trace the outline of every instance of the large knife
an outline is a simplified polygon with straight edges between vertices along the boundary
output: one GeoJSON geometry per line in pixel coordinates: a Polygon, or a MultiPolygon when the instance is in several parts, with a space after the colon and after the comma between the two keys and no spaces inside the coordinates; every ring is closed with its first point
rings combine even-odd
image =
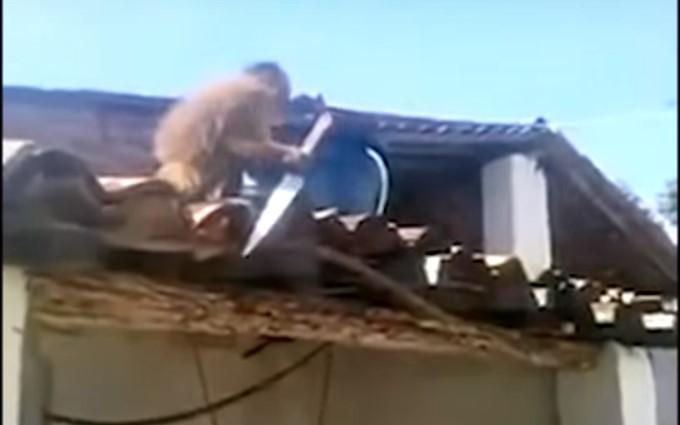
{"type": "MultiPolygon", "coordinates": [[[[304,180],[303,176],[293,173],[286,173],[266,202],[265,206],[256,223],[242,252],[242,257],[247,257],[260,243],[269,233],[295,198],[304,185],[304,180]]],[[[332,115],[328,112],[324,112],[317,119],[314,125],[304,140],[301,147],[302,152],[307,155],[311,155],[316,147],[332,124],[333,120],[332,115]]]]}

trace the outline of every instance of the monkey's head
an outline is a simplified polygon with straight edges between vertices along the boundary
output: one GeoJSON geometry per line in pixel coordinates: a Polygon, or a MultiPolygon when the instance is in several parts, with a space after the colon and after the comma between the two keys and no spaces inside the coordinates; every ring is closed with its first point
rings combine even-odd
{"type": "Polygon", "coordinates": [[[274,97],[274,103],[272,113],[276,125],[284,124],[291,94],[291,85],[290,80],[286,72],[276,62],[259,62],[249,66],[245,69],[245,73],[256,78],[272,90],[274,97]]]}

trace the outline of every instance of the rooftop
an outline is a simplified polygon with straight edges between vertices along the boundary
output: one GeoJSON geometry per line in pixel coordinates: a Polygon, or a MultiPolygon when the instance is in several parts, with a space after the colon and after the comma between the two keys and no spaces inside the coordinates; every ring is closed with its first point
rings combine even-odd
{"type": "MultiPolygon", "coordinates": [[[[240,235],[247,231],[249,209],[242,205],[218,203],[179,208],[172,191],[143,177],[151,165],[132,167],[148,160],[148,130],[171,99],[91,92],[45,91],[28,88],[3,88],[4,137],[35,140],[38,149],[18,155],[3,168],[3,221],[22,224],[12,232],[4,232],[7,260],[28,263],[45,323],[117,326],[208,334],[255,333],[262,336],[320,340],[368,347],[446,353],[462,352],[485,357],[504,357],[539,366],[578,367],[589,364],[593,350],[560,327],[560,321],[541,309],[528,281],[512,265],[512,258],[497,267],[486,264],[465,247],[459,254],[441,252],[436,229],[425,226],[420,229],[407,228],[383,219],[317,215],[313,222],[290,222],[294,237],[312,230],[324,243],[370,267],[357,269],[353,263],[298,260],[320,254],[313,246],[286,246],[292,234],[283,232],[259,258],[243,262],[236,255],[240,235]],[[252,269],[279,269],[288,281],[302,281],[312,273],[321,285],[298,295],[271,290],[280,286],[281,276],[261,274],[255,280],[247,278],[252,269]],[[510,287],[519,301],[512,317],[498,310],[490,300],[500,284],[510,287]],[[426,284],[423,252],[440,252],[443,281],[434,288],[426,284]],[[398,291],[399,282],[379,280],[390,270],[390,258],[421,273],[398,291]],[[74,121],[93,111],[108,126],[91,134],[104,138],[103,145],[81,139],[90,121],[74,121]],[[131,161],[107,158],[108,150],[135,156],[131,161]],[[79,262],[79,272],[59,272],[65,262],[79,262]],[[55,193],[68,194],[69,205],[54,205],[55,193]],[[500,320],[516,329],[502,329],[492,324],[500,320]],[[43,240],[41,252],[30,249],[43,240]],[[66,110],[77,111],[77,115],[64,115],[66,110]],[[248,291],[238,286],[248,281],[248,291]]],[[[655,296],[618,309],[641,323],[642,316],[673,310],[665,307],[677,293],[677,252],[664,233],[634,205],[561,135],[549,129],[543,119],[529,125],[436,120],[329,108],[344,131],[362,135],[396,162],[406,161],[423,168],[422,158],[428,158],[426,169],[442,154],[485,161],[504,152],[537,151],[552,187],[550,197],[557,262],[570,273],[595,278],[586,289],[578,289],[575,301],[585,306],[612,298],[592,271],[605,269],[603,263],[619,271],[620,292],[655,296]],[[598,255],[590,255],[593,237],[602,248],[598,255]]],[[[607,325],[588,339],[618,338],[633,343],[668,344],[675,335],[607,325]]],[[[300,97],[295,101],[289,126],[294,131],[305,131],[324,102],[321,98],[300,97]]]]}

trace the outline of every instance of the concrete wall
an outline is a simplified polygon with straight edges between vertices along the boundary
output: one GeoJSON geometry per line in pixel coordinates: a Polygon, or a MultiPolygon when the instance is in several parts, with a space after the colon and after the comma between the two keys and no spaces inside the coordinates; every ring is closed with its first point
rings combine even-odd
{"type": "Polygon", "coordinates": [[[27,308],[25,280],[23,273],[20,269],[12,267],[3,267],[2,284],[3,292],[2,297],[3,319],[2,323],[3,349],[2,359],[3,363],[3,424],[14,425],[19,422],[20,385],[22,370],[22,363],[23,343],[22,339],[27,308]]]}
{"type": "MultiPolygon", "coordinates": [[[[328,398],[323,421],[319,422],[320,411],[328,353],[322,353],[304,367],[268,389],[221,411],[217,419],[217,424],[318,424],[337,425],[420,424],[549,425],[558,423],[554,397],[554,376],[550,371],[517,369],[446,357],[334,348],[332,352],[328,398]]],[[[63,333],[49,332],[41,335],[42,347],[52,371],[50,409],[66,415],[103,420],[121,420],[169,414],[181,410],[203,405],[205,401],[197,370],[197,352],[206,371],[208,398],[214,400],[235,392],[288,365],[316,345],[297,343],[273,345],[248,360],[241,358],[232,342],[222,346],[211,346],[184,338],[145,334],[129,334],[99,331],[63,333]]],[[[198,425],[214,425],[207,416],[190,421],[198,425]]]]}
{"type": "Polygon", "coordinates": [[[558,376],[558,405],[562,425],[657,425],[656,400],[656,392],[654,386],[654,378],[647,351],[642,348],[623,347],[615,343],[607,343],[601,352],[597,367],[587,371],[561,371],[558,376]]]}
{"type": "Polygon", "coordinates": [[[657,411],[658,425],[678,425],[677,372],[677,349],[650,349],[649,353],[651,360],[652,368],[655,380],[657,406],[657,411]]]}
{"type": "MultiPolygon", "coordinates": [[[[265,390],[219,412],[215,418],[201,417],[188,421],[199,425],[256,424],[453,424],[630,425],[634,424],[677,425],[677,350],[618,349],[612,344],[603,354],[599,368],[589,372],[562,374],[558,383],[552,371],[516,368],[458,358],[340,348],[321,354],[301,369],[265,390]],[[641,369],[630,361],[648,359],[650,373],[640,375],[641,369]],[[326,409],[321,413],[325,376],[329,377],[326,409]]],[[[277,344],[246,360],[238,354],[244,342],[224,341],[218,345],[178,336],[108,331],[51,330],[25,326],[26,305],[23,275],[18,269],[3,267],[3,424],[41,425],[41,406],[63,415],[105,421],[116,421],[162,416],[200,406],[232,394],[291,364],[316,345],[309,343],[277,344]],[[204,387],[201,383],[199,362],[207,379],[204,387]]]]}
{"type": "Polygon", "coordinates": [[[601,353],[596,369],[583,372],[563,371],[558,374],[557,383],[557,400],[561,425],[677,425],[677,349],[648,349],[636,347],[626,347],[613,343],[607,343],[601,353]]]}
{"type": "Polygon", "coordinates": [[[532,280],[536,279],[547,269],[553,265],[551,256],[552,246],[548,207],[547,186],[543,171],[538,165],[535,159],[525,155],[515,154],[500,158],[485,165],[482,172],[484,235],[485,252],[490,254],[511,255],[518,257],[521,261],[528,278],[532,280]]]}

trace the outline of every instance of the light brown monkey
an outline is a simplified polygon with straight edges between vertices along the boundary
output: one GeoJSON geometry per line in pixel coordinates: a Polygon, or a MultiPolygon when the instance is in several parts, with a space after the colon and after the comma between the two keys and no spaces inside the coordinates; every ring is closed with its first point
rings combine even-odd
{"type": "Polygon", "coordinates": [[[291,90],[288,76],[276,63],[264,62],[247,67],[239,76],[205,88],[194,95],[177,102],[161,120],[154,138],[154,155],[161,164],[156,176],[170,183],[188,200],[201,200],[210,192],[220,188],[232,193],[240,185],[241,173],[249,164],[265,162],[297,165],[301,163],[304,156],[298,148],[282,144],[272,139],[271,127],[283,124],[291,90]]]}

